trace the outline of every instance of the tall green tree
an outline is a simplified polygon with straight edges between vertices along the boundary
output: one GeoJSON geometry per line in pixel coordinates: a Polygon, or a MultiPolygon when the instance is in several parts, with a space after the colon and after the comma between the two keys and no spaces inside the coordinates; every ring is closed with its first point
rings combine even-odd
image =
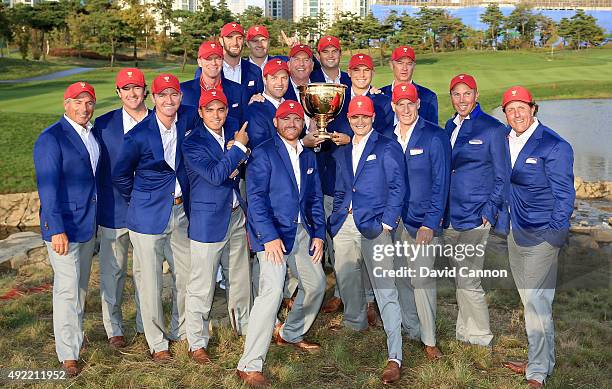
{"type": "Polygon", "coordinates": [[[492,48],[496,47],[498,39],[501,34],[502,27],[505,21],[505,18],[498,5],[494,3],[490,3],[487,7],[484,13],[480,16],[480,21],[488,26],[486,33],[489,42],[492,48]]]}
{"type": "Polygon", "coordinates": [[[141,4],[139,0],[125,0],[128,6],[123,8],[120,15],[126,27],[125,31],[128,38],[132,43],[134,66],[138,68],[138,46],[139,40],[144,39],[147,33],[154,24],[154,21],[148,12],[146,5],[141,4]]]}
{"type": "Polygon", "coordinates": [[[506,19],[505,26],[508,29],[512,29],[516,31],[520,34],[520,40],[523,45],[533,46],[534,42],[534,37],[537,26],[538,15],[534,14],[532,4],[525,2],[520,2],[514,9],[506,19]]]}
{"type": "Polygon", "coordinates": [[[12,23],[9,16],[8,12],[4,4],[0,4],[0,58],[4,56],[4,48],[8,47],[8,43],[12,40],[13,35],[12,28],[12,23]]]}
{"type": "Polygon", "coordinates": [[[598,26],[596,18],[587,14],[582,10],[577,10],[575,14],[569,19],[563,18],[560,23],[559,28],[559,34],[566,41],[575,49],[579,49],[583,45],[596,45],[602,42],[604,38],[604,33],[602,28],[598,26]]]}
{"type": "Polygon", "coordinates": [[[264,11],[261,7],[253,6],[248,6],[241,14],[237,15],[237,19],[240,24],[245,28],[245,30],[254,25],[265,25],[267,26],[271,24],[271,19],[264,17],[264,11]]]}
{"type": "Polygon", "coordinates": [[[170,41],[169,36],[171,27],[175,21],[175,13],[173,9],[174,0],[156,0],[153,4],[153,13],[158,15],[158,26],[161,26],[161,32],[158,37],[158,44],[160,52],[165,60],[166,59],[170,46],[170,41]]]}

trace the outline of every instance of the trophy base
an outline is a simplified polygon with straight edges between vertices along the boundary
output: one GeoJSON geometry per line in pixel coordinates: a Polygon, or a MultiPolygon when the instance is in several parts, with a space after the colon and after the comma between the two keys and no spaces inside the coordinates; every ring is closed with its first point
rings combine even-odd
{"type": "Polygon", "coordinates": [[[318,131],[312,135],[316,138],[318,138],[328,140],[332,138],[332,134],[331,134],[326,131],[318,131]]]}

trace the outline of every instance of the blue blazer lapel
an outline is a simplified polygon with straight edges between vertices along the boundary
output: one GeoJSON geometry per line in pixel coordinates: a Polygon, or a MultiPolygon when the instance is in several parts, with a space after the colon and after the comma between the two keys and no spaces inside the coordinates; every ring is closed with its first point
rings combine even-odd
{"type": "Polygon", "coordinates": [[[214,154],[216,158],[220,160],[223,156],[225,150],[220,147],[217,141],[209,131],[202,125],[198,130],[200,135],[205,143],[208,149],[214,154]]]}
{"type": "Polygon", "coordinates": [[[414,148],[418,143],[424,132],[424,119],[421,117],[419,117],[416,124],[407,146],[407,151],[412,148],[414,148]]]}
{"type": "Polygon", "coordinates": [[[284,142],[277,134],[274,138],[278,153],[294,185],[296,193],[298,192],[297,181],[293,169],[288,152],[287,151],[284,142]]]}
{"type": "MultiPolygon", "coordinates": [[[[458,153],[461,148],[469,139],[472,129],[473,119],[465,119],[462,124],[458,135],[453,148],[452,149],[452,161],[454,161],[458,153]]],[[[451,133],[452,136],[452,130],[451,133]]]]}
{"type": "MultiPolygon", "coordinates": [[[[366,144],[363,152],[359,161],[354,178],[354,182],[357,179],[362,170],[367,158],[370,154],[370,153],[374,148],[378,139],[378,134],[373,128],[369,137],[366,144]]],[[[352,169],[352,164],[351,167],[352,169]]]]}
{"type": "MultiPolygon", "coordinates": [[[[158,125],[155,113],[150,116],[149,123],[149,131],[150,129],[149,138],[149,142],[153,155],[156,160],[165,162],[163,145],[161,138],[160,129],[158,125]]],[[[167,168],[170,168],[169,164],[167,168]]]]}
{"type": "Polygon", "coordinates": [[[300,190],[299,193],[299,198],[302,199],[306,190],[307,171],[309,169],[307,161],[307,154],[303,150],[299,157],[300,164],[301,184],[300,190]]]}
{"type": "MultiPolygon", "coordinates": [[[[90,166],[90,156],[88,151],[85,145],[79,135],[69,122],[63,117],[62,117],[60,121],[68,139],[73,145],[78,153],[85,162],[90,166]]],[[[87,170],[89,170],[93,176],[94,173],[91,168],[87,170]]]]}
{"type": "Polygon", "coordinates": [[[518,155],[513,168],[512,173],[513,174],[518,170],[523,168],[526,164],[526,160],[533,152],[539,145],[541,141],[543,132],[543,128],[542,124],[538,124],[537,128],[527,142],[518,155]]]}
{"type": "Polygon", "coordinates": [[[354,182],[354,175],[352,165],[352,150],[353,146],[351,140],[346,146],[344,150],[345,154],[344,156],[346,161],[348,175],[350,179],[350,182],[354,182]]]}

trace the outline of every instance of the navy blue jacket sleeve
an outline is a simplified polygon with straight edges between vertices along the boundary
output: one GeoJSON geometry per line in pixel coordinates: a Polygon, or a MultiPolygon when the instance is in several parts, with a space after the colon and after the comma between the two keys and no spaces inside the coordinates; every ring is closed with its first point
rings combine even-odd
{"type": "Polygon", "coordinates": [[[124,141],[120,156],[112,172],[113,183],[123,198],[129,203],[134,181],[134,173],[140,157],[140,151],[138,145],[129,133],[124,137],[124,141]]]}
{"type": "Polygon", "coordinates": [[[553,210],[549,226],[549,229],[555,231],[561,231],[569,229],[571,216],[573,211],[575,198],[573,167],[573,151],[568,142],[559,142],[551,151],[545,162],[545,170],[547,178],[550,184],[554,200],[553,210]]]}
{"type": "Polygon", "coordinates": [[[271,169],[270,162],[265,150],[256,147],[253,152],[247,168],[246,190],[247,190],[248,207],[247,209],[249,222],[262,243],[267,243],[280,237],[273,221],[274,218],[269,198],[269,186],[271,169]]]}
{"type": "Polygon", "coordinates": [[[41,219],[46,220],[49,235],[54,235],[66,232],[63,222],[60,204],[58,198],[58,192],[60,185],[62,167],[60,146],[55,138],[50,133],[43,133],[38,139],[34,146],[33,154],[37,185],[40,199],[40,207],[44,215],[41,215],[41,219]]]}
{"type": "Polygon", "coordinates": [[[450,142],[447,136],[440,131],[440,135],[432,138],[430,155],[432,174],[431,200],[429,209],[426,213],[424,218],[423,225],[433,230],[438,230],[441,226],[441,222],[444,215],[447,200],[449,191],[450,179],[450,156],[451,151],[450,142]]]}
{"type": "Polygon", "coordinates": [[[492,158],[494,173],[494,188],[482,210],[481,216],[485,217],[491,225],[495,225],[498,214],[502,208],[505,201],[505,191],[506,185],[509,179],[510,173],[507,168],[510,164],[508,160],[508,156],[505,151],[506,131],[503,126],[499,126],[492,129],[490,147],[489,152],[492,158]]]}

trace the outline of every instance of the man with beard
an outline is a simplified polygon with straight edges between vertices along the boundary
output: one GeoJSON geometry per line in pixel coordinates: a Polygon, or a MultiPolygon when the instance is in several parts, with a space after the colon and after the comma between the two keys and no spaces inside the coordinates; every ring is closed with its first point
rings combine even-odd
{"type": "Polygon", "coordinates": [[[312,151],[302,147],[298,139],[304,124],[304,110],[296,101],[287,100],[280,105],[273,120],[279,134],[256,147],[247,168],[248,229],[251,246],[257,254],[261,269],[258,295],[251,310],[249,329],[245,342],[245,348],[237,367],[237,375],[250,386],[268,386],[269,382],[262,372],[271,338],[278,345],[290,345],[303,351],[316,352],[321,348],[318,344],[305,341],[304,337],[316,318],[325,290],[325,276],[321,264],[325,234],[325,222],[322,196],[315,156],[312,151]],[[288,267],[299,280],[297,296],[285,322],[274,325],[277,312],[280,306],[288,267]]]}
{"type": "Polygon", "coordinates": [[[224,49],[218,42],[208,41],[201,44],[198,51],[198,64],[202,69],[201,77],[181,83],[181,91],[183,95],[182,104],[191,106],[194,108],[198,107],[201,90],[206,90],[215,89],[223,92],[228,101],[229,116],[233,117],[242,125],[244,121],[243,112],[247,104],[248,100],[240,84],[232,81],[222,76],[222,72],[224,53],[224,49]]]}

